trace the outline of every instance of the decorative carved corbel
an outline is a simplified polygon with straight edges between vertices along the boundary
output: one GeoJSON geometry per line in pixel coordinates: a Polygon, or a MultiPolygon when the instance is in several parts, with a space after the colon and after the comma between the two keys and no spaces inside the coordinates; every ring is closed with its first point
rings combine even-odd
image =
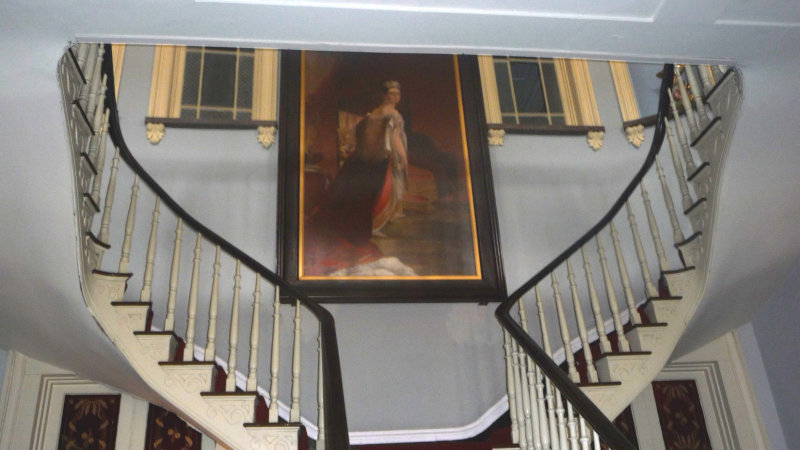
{"type": "Polygon", "coordinates": [[[629,142],[638,148],[643,143],[645,139],[644,130],[644,125],[640,124],[639,125],[635,125],[625,128],[627,138],[629,142]]]}
{"type": "Polygon", "coordinates": [[[489,136],[488,137],[488,142],[490,146],[503,146],[504,142],[505,130],[501,129],[488,129],[489,136]]]}
{"type": "Polygon", "coordinates": [[[165,135],[165,125],[162,123],[146,123],[146,134],[147,138],[153,145],[158,144],[162,140],[165,135]]]}
{"type": "Polygon", "coordinates": [[[587,142],[592,149],[596,151],[602,147],[604,138],[604,131],[589,131],[587,135],[587,142]]]}
{"type": "Polygon", "coordinates": [[[257,128],[258,134],[258,142],[262,144],[267,150],[275,140],[276,128],[275,126],[260,126],[257,128]]]}

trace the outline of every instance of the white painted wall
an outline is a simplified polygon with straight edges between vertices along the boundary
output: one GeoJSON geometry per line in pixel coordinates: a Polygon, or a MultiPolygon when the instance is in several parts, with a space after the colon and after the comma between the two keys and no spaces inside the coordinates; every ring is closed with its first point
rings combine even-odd
{"type": "Polygon", "coordinates": [[[797,418],[800,413],[800,390],[797,386],[797,382],[800,378],[800,366],[793,356],[797,354],[796,344],[800,341],[800,331],[797,326],[800,315],[800,264],[794,269],[756,317],[751,324],[766,374],[766,381],[774,399],[774,403],[786,443],[796,442],[800,437],[800,431],[797,426],[797,418]]]}

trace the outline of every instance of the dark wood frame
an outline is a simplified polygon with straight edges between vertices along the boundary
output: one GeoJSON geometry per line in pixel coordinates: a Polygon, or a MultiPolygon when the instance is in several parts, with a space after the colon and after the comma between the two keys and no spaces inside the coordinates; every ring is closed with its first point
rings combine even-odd
{"type": "Polygon", "coordinates": [[[278,256],[277,266],[278,274],[294,287],[317,301],[345,303],[388,302],[484,302],[500,301],[506,298],[506,288],[503,272],[491,170],[477,61],[474,56],[458,56],[458,62],[474,205],[482,278],[475,280],[300,280],[298,276],[299,226],[299,178],[300,165],[298,148],[300,141],[301,61],[302,54],[298,51],[281,51],[281,79],[279,123],[279,169],[277,246],[278,256]]]}

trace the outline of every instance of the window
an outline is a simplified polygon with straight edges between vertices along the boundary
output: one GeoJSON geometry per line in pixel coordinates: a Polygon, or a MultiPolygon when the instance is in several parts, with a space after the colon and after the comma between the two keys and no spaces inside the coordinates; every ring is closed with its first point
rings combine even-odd
{"type": "Polygon", "coordinates": [[[252,116],[252,103],[254,56],[254,49],[200,47],[187,47],[186,53],[180,117],[190,119],[209,119],[250,120],[252,116]]]}
{"type": "Polygon", "coordinates": [[[258,129],[258,141],[267,148],[274,140],[277,110],[277,74],[278,54],[276,50],[158,45],[155,50],[153,74],[148,115],[145,120],[147,137],[155,145],[165,136],[165,127],[248,128],[258,129]]]}
{"type": "Polygon", "coordinates": [[[586,134],[589,145],[596,150],[602,146],[604,129],[601,125],[587,60],[548,58],[527,58],[500,56],[479,56],[478,59],[490,145],[503,145],[505,133],[570,134],[575,135],[586,134]]]}
{"type": "Polygon", "coordinates": [[[554,61],[551,59],[535,58],[494,57],[494,65],[502,119],[502,123],[513,124],[566,125],[565,117],[558,86],[554,61]]]}

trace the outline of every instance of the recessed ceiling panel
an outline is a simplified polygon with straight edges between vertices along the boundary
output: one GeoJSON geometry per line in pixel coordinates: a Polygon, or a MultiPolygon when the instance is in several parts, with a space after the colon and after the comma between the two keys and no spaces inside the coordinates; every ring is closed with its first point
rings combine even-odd
{"type": "Polygon", "coordinates": [[[524,0],[506,0],[491,2],[483,0],[446,0],[428,1],[416,0],[400,2],[396,1],[368,0],[340,1],[330,0],[194,0],[203,3],[228,3],[327,8],[434,13],[523,16],[576,19],[639,21],[651,21],[655,14],[662,0],[614,0],[603,2],[588,0],[572,0],[557,2],[548,2],[524,0]]]}
{"type": "Polygon", "coordinates": [[[734,0],[727,3],[723,12],[717,21],[718,24],[725,25],[740,25],[784,27],[800,27],[800,6],[796,2],[788,1],[780,2],[770,1],[767,8],[763,2],[758,2],[738,0],[734,0]]]}

